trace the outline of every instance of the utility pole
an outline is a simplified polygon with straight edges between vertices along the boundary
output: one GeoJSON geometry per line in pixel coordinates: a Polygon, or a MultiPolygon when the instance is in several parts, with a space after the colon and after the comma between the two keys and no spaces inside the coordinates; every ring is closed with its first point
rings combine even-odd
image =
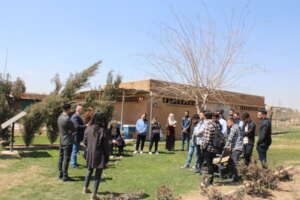
{"type": "Polygon", "coordinates": [[[151,139],[152,133],[152,128],[151,123],[153,116],[153,93],[151,90],[150,95],[150,112],[149,127],[149,139],[151,139]]]}
{"type": "Polygon", "coordinates": [[[121,114],[121,131],[123,131],[123,119],[124,111],[125,97],[125,91],[123,88],[122,95],[122,99],[121,114]]]}

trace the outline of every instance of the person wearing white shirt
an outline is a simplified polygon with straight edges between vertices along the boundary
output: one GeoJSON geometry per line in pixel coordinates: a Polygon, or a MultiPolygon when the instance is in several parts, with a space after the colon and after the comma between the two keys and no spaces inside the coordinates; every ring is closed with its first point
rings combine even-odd
{"type": "Polygon", "coordinates": [[[201,169],[204,158],[203,155],[203,138],[204,132],[205,116],[203,112],[199,113],[200,121],[194,129],[193,134],[195,135],[196,139],[196,144],[197,160],[198,162],[196,166],[195,172],[197,173],[201,173],[201,169]]]}
{"type": "Polygon", "coordinates": [[[223,114],[224,116],[224,110],[220,110],[219,112],[218,110],[219,118],[220,116],[219,121],[219,122],[222,128],[221,131],[223,133],[224,137],[227,137],[227,131],[228,129],[226,119],[225,121],[223,114]]]}

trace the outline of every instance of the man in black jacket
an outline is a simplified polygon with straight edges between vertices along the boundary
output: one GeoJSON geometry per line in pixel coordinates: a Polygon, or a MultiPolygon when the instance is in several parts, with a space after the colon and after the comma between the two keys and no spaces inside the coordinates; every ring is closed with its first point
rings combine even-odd
{"type": "Polygon", "coordinates": [[[258,113],[258,119],[260,119],[259,138],[257,142],[257,149],[259,157],[259,159],[261,162],[263,168],[267,168],[267,152],[272,142],[272,138],[271,135],[272,133],[271,120],[267,118],[267,111],[265,110],[260,110],[258,113]]]}
{"type": "Polygon", "coordinates": [[[69,181],[70,179],[68,176],[68,168],[70,160],[71,152],[72,152],[73,138],[72,134],[74,131],[74,127],[72,121],[70,120],[71,106],[70,104],[66,104],[64,105],[63,106],[63,113],[59,116],[58,121],[58,125],[60,137],[60,144],[59,161],[58,165],[59,171],[59,178],[64,180],[62,181],[69,181]]]}
{"type": "Polygon", "coordinates": [[[86,126],[83,121],[80,115],[82,114],[83,109],[81,105],[78,105],[76,108],[76,112],[72,115],[71,120],[73,123],[75,130],[73,133],[73,143],[74,141],[72,148],[71,161],[70,163],[73,168],[78,168],[77,157],[77,155],[80,149],[80,143],[83,139],[84,133],[86,126]]]}
{"type": "Polygon", "coordinates": [[[250,117],[249,113],[243,113],[242,118],[244,125],[242,131],[244,132],[243,147],[244,159],[245,163],[248,167],[249,163],[250,165],[253,149],[255,141],[256,128],[256,124],[254,123],[250,117]]]}

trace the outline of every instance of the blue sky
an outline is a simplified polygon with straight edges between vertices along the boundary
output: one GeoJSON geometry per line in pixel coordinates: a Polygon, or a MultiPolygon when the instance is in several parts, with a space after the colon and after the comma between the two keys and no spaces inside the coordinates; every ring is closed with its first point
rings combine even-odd
{"type": "MultiPolygon", "coordinates": [[[[173,10],[192,19],[207,12],[217,21],[221,23],[231,10],[241,10],[244,1],[228,0],[111,0],[104,1],[96,0],[92,1],[72,0],[44,0],[10,1],[0,0],[0,72],[4,71],[5,54],[8,48],[8,62],[7,71],[14,76],[19,76],[25,80],[29,92],[48,93],[53,87],[50,82],[55,73],[59,73],[64,80],[71,72],[77,72],[99,60],[104,61],[101,70],[93,79],[91,85],[94,87],[104,82],[106,74],[110,69],[120,73],[124,76],[124,81],[138,80],[150,78],[149,73],[154,69],[143,59],[143,55],[160,49],[155,39],[160,33],[160,24],[174,24],[173,10]]],[[[250,5],[250,12],[248,21],[252,28],[249,34],[248,45],[244,54],[245,59],[249,63],[265,67],[268,72],[251,74],[241,81],[237,91],[265,96],[268,104],[291,107],[300,109],[300,88],[299,84],[300,66],[299,54],[300,50],[300,1],[294,0],[279,1],[269,0],[251,0],[250,5]]]]}

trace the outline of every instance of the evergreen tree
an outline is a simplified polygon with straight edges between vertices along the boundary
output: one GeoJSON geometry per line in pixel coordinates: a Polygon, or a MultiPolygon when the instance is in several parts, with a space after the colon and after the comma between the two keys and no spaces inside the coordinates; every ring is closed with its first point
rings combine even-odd
{"type": "Polygon", "coordinates": [[[76,93],[81,89],[86,86],[90,78],[95,74],[99,67],[102,61],[96,63],[90,67],[79,73],[74,74],[70,75],[69,79],[66,81],[64,88],[60,80],[59,75],[55,75],[55,76],[52,80],[55,84],[55,88],[53,92],[42,101],[33,105],[29,108],[27,110],[28,115],[23,119],[24,129],[23,137],[26,145],[29,146],[33,140],[34,134],[38,132],[44,124],[47,128],[47,137],[52,145],[58,138],[58,133],[57,120],[62,111],[62,105],[65,103],[71,103],[74,99],[76,97],[76,93]]]}

